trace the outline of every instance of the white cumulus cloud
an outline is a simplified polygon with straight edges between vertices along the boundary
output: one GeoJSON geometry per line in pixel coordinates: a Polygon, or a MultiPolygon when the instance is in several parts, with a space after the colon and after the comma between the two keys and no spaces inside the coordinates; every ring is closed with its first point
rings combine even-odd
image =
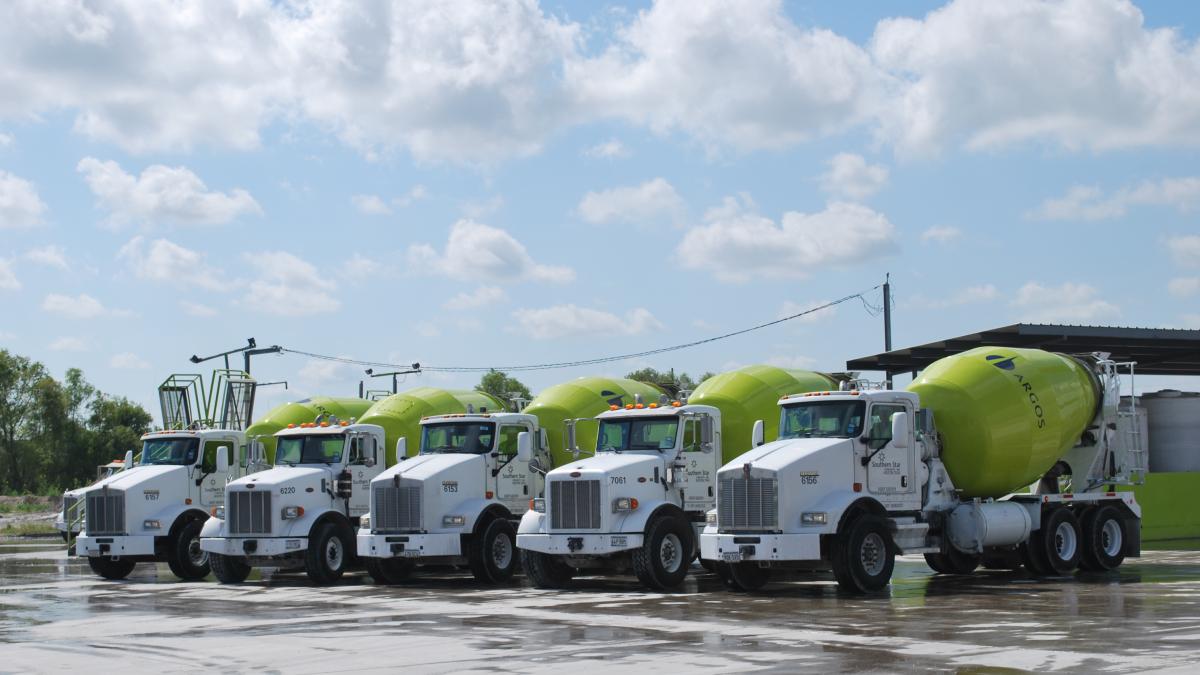
{"type": "Polygon", "coordinates": [[[33,183],[8,172],[0,170],[0,229],[21,229],[34,227],[42,224],[47,207],[40,197],[33,183]]]}
{"type": "Polygon", "coordinates": [[[879,191],[888,183],[889,171],[886,166],[869,164],[861,155],[850,153],[839,153],[829,160],[828,169],[821,179],[823,189],[831,194],[855,200],[863,200],[879,191]]]}
{"type": "Polygon", "coordinates": [[[593,146],[586,148],[583,152],[584,156],[601,159],[617,159],[629,157],[631,153],[629,150],[620,140],[614,138],[599,143],[593,146]]]}
{"type": "Polygon", "coordinates": [[[0,258],[0,290],[18,290],[23,286],[13,271],[11,261],[0,258]]]}
{"type": "Polygon", "coordinates": [[[49,349],[53,351],[74,352],[78,352],[87,351],[88,346],[82,339],[74,337],[60,337],[49,344],[49,349]]]}
{"type": "Polygon", "coordinates": [[[203,254],[161,238],[150,241],[139,235],[134,237],[119,250],[117,256],[139,278],[152,281],[184,286],[192,286],[217,291],[228,290],[232,284],[221,271],[207,265],[203,254]]]}
{"type": "Polygon", "coordinates": [[[1108,196],[1097,186],[1074,185],[1061,197],[1048,199],[1026,215],[1031,218],[1045,220],[1075,220],[1094,221],[1124,216],[1132,206],[1144,205],[1173,207],[1181,212],[1188,212],[1200,204],[1200,177],[1165,178],[1158,181],[1145,181],[1135,186],[1122,187],[1108,196]]]}
{"type": "Polygon", "coordinates": [[[290,253],[277,251],[244,254],[244,258],[259,274],[246,285],[246,291],[239,303],[251,310],[273,315],[300,316],[333,312],[339,309],[342,304],[331,294],[336,288],[335,282],[319,273],[314,265],[290,253]]]}
{"type": "Polygon", "coordinates": [[[923,231],[920,237],[923,242],[935,242],[944,244],[956,240],[961,237],[962,233],[960,229],[952,226],[934,226],[923,231]]]}
{"type": "Polygon", "coordinates": [[[109,212],[109,222],[115,225],[138,223],[150,225],[163,223],[180,224],[224,224],[246,214],[262,214],[262,209],[250,194],[242,189],[234,189],[227,193],[210,190],[198,176],[185,167],[170,167],[163,165],[150,165],[138,176],[127,173],[114,161],[103,161],[87,156],[76,167],[97,199],[98,205],[109,212]]]}
{"type": "Polygon", "coordinates": [[[47,245],[28,250],[24,255],[25,259],[39,264],[64,270],[70,269],[63,248],[56,245],[47,245]]]}
{"type": "Polygon", "coordinates": [[[109,362],[110,367],[117,369],[131,369],[138,370],[151,368],[149,362],[137,355],[131,352],[124,352],[112,356],[109,362]]]}
{"type": "Polygon", "coordinates": [[[814,213],[786,212],[778,223],[751,210],[745,200],[726,198],[723,206],[710,210],[703,225],[689,229],[676,250],[677,261],[685,268],[707,271],[723,281],[741,282],[756,278],[804,278],[822,267],[862,263],[894,252],[898,247],[894,225],[883,215],[861,205],[838,202],[831,203],[822,211],[814,213]]]}
{"type": "Polygon", "coordinates": [[[102,302],[87,294],[80,294],[75,297],[54,293],[46,295],[42,303],[42,309],[47,312],[75,319],[89,319],[104,316],[127,317],[133,315],[129,310],[108,308],[102,302]]]}
{"type": "Polygon", "coordinates": [[[567,304],[537,309],[518,309],[512,314],[518,321],[517,333],[539,340],[544,340],[578,336],[589,336],[600,339],[616,335],[636,335],[649,331],[662,329],[662,324],[645,308],[636,308],[621,316],[600,310],[580,307],[573,304],[567,304]]]}
{"type": "Polygon", "coordinates": [[[352,204],[361,213],[367,215],[389,215],[393,212],[380,196],[371,194],[358,194],[351,197],[352,204]]]}
{"type": "Polygon", "coordinates": [[[660,177],[635,186],[619,187],[585,194],[576,210],[585,221],[597,224],[614,223],[657,224],[663,222],[679,222],[684,215],[685,208],[683,200],[669,182],[660,177]]]}
{"type": "Polygon", "coordinates": [[[467,310],[508,301],[507,293],[503,289],[494,286],[481,286],[470,293],[460,292],[443,304],[444,308],[452,310],[467,310]]]}
{"type": "Polygon", "coordinates": [[[1049,323],[1063,323],[1092,321],[1115,318],[1120,315],[1119,307],[1100,297],[1097,289],[1087,284],[1066,282],[1058,286],[1047,286],[1035,281],[1030,281],[1021,287],[1010,304],[1017,309],[1020,320],[1027,321],[1049,323]]]}
{"type": "Polygon", "coordinates": [[[522,244],[506,231],[467,219],[456,222],[452,227],[444,251],[440,254],[429,244],[410,245],[407,255],[410,265],[418,271],[428,271],[456,279],[492,282],[531,280],[566,282],[574,279],[574,271],[567,267],[547,265],[536,263],[522,244]]]}

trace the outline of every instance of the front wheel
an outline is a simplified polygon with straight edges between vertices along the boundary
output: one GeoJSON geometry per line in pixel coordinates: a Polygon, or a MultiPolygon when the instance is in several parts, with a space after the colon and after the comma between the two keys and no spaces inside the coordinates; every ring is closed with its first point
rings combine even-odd
{"type": "Polygon", "coordinates": [[[666,590],[679,585],[686,576],[694,547],[694,534],[690,524],[680,518],[670,515],[656,517],[647,529],[643,545],[632,553],[633,568],[640,581],[646,586],[655,590],[666,590]]]}
{"type": "Polygon", "coordinates": [[[106,579],[113,580],[121,580],[127,578],[137,564],[133,561],[121,558],[115,559],[106,557],[88,557],[88,563],[93,572],[106,579]]]}
{"type": "Polygon", "coordinates": [[[203,524],[200,520],[193,520],[182,527],[168,544],[167,557],[168,565],[173,573],[178,577],[185,580],[201,580],[210,574],[211,567],[208,560],[208,554],[200,548],[200,534],[203,524]]]}
{"type": "Polygon", "coordinates": [[[560,589],[566,587],[574,576],[576,570],[554,556],[534,551],[524,550],[521,555],[523,568],[527,576],[536,587],[546,589],[560,589]]]}
{"type": "Polygon", "coordinates": [[[761,589],[770,580],[771,572],[770,568],[761,567],[755,562],[742,561],[728,566],[729,579],[728,586],[734,590],[750,592],[761,589]]]}
{"type": "Polygon", "coordinates": [[[412,561],[401,558],[372,558],[366,558],[365,564],[367,572],[377,584],[386,585],[396,585],[407,579],[411,574],[416,565],[412,561]]]}
{"type": "Polygon", "coordinates": [[[511,522],[503,518],[494,518],[484,527],[482,532],[471,539],[468,555],[468,561],[472,573],[478,581],[490,584],[500,583],[511,579],[516,570],[518,554],[515,543],[516,531],[511,522]]]}
{"type": "Polygon", "coordinates": [[[210,553],[208,559],[213,573],[219,582],[226,584],[235,584],[244,582],[251,572],[251,567],[240,559],[232,556],[210,553]]]}
{"type": "Polygon", "coordinates": [[[885,519],[878,516],[862,514],[848,524],[842,533],[835,539],[831,556],[834,575],[841,589],[852,593],[859,594],[880,591],[888,585],[894,569],[895,553],[885,519]]]}
{"type": "Polygon", "coordinates": [[[331,584],[341,578],[348,564],[350,545],[349,539],[334,523],[326,522],[319,526],[310,541],[305,557],[306,573],[312,582],[319,585],[331,584]]]}

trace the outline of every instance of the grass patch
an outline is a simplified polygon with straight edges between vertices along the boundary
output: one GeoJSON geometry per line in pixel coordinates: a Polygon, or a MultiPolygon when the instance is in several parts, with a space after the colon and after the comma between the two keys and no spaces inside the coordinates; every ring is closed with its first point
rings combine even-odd
{"type": "Polygon", "coordinates": [[[0,536],[11,537],[56,534],[58,533],[51,522],[41,521],[34,521],[9,524],[0,529],[0,536]]]}
{"type": "Polygon", "coordinates": [[[51,506],[43,502],[34,503],[16,502],[0,502],[0,514],[21,513],[39,513],[51,510],[51,506]]]}

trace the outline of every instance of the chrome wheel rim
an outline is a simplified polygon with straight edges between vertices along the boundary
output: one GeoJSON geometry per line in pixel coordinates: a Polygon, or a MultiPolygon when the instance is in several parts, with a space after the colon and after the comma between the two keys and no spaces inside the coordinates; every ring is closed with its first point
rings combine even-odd
{"type": "Polygon", "coordinates": [[[1111,557],[1115,557],[1120,553],[1123,543],[1123,533],[1119,522],[1114,519],[1108,519],[1104,524],[1101,531],[1101,539],[1102,549],[1106,556],[1111,557]]]}
{"type": "Polygon", "coordinates": [[[200,542],[198,536],[189,541],[187,551],[188,557],[191,564],[197,567],[203,567],[208,561],[208,554],[200,548],[200,542]]]}
{"type": "Polygon", "coordinates": [[[497,568],[502,569],[506,569],[511,564],[513,556],[513,545],[511,540],[507,534],[501,534],[494,539],[492,547],[492,558],[497,568]]]}
{"type": "Polygon", "coordinates": [[[877,576],[882,573],[885,563],[886,546],[882,538],[879,534],[872,532],[864,537],[860,550],[860,562],[865,572],[872,577],[877,576]]]}
{"type": "Polygon", "coordinates": [[[330,569],[335,571],[341,569],[343,563],[344,555],[343,544],[339,538],[333,536],[326,545],[325,558],[330,569]]]}
{"type": "Polygon", "coordinates": [[[1074,558],[1077,546],[1077,536],[1076,531],[1070,522],[1063,522],[1058,525],[1055,531],[1054,538],[1054,546],[1057,557],[1063,561],[1068,561],[1074,558]]]}
{"type": "Polygon", "coordinates": [[[659,556],[661,565],[666,572],[671,573],[677,572],[682,564],[683,553],[682,555],[683,547],[680,539],[676,534],[672,533],[666,535],[661,542],[659,549],[659,556]]]}

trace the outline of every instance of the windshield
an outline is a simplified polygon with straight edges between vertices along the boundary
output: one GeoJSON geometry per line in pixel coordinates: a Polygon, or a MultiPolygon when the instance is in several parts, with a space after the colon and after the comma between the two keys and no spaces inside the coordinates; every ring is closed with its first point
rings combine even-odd
{"type": "Polygon", "coordinates": [[[597,446],[597,452],[633,450],[661,450],[674,448],[678,430],[678,418],[668,417],[602,421],[599,430],[597,446]]]}
{"type": "Polygon", "coordinates": [[[861,401],[817,401],[789,406],[783,408],[779,439],[818,437],[833,437],[846,438],[855,437],[862,432],[865,403],[861,401]]]}
{"type": "Polygon", "coordinates": [[[344,435],[339,434],[324,434],[304,436],[288,436],[279,438],[276,451],[276,465],[289,465],[323,463],[328,464],[340,462],[345,443],[344,435]]]}
{"type": "Polygon", "coordinates": [[[143,465],[191,465],[196,461],[198,444],[198,438],[159,438],[144,441],[141,458],[138,464],[143,465]]]}
{"type": "Polygon", "coordinates": [[[483,454],[491,451],[495,436],[495,423],[464,422],[460,423],[432,424],[423,426],[420,454],[483,454]]]}

